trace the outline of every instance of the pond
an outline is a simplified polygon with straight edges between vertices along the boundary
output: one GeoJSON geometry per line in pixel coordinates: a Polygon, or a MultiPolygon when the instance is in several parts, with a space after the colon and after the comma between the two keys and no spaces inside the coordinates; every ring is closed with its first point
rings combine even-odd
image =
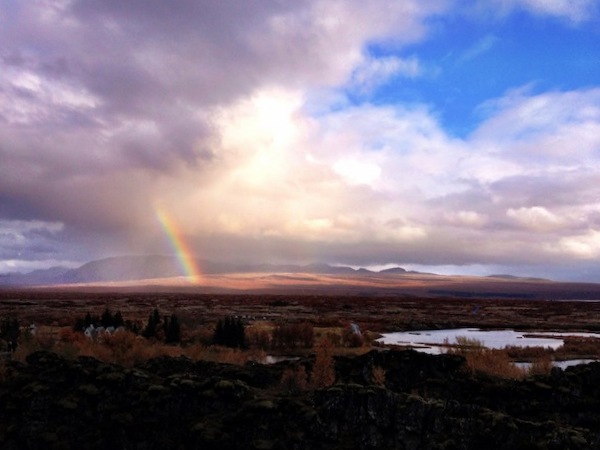
{"type": "Polygon", "coordinates": [[[450,344],[456,344],[456,337],[463,337],[480,341],[482,345],[488,348],[500,349],[507,346],[526,347],[540,347],[556,349],[563,345],[565,337],[571,336],[600,338],[600,334],[596,333],[568,332],[523,332],[510,329],[496,330],[483,330],[476,328],[462,328],[458,329],[428,330],[390,333],[383,334],[377,341],[383,344],[409,346],[418,351],[434,354],[438,354],[444,351],[442,346],[446,341],[450,344]]]}
{"type": "MultiPolygon", "coordinates": [[[[588,364],[592,362],[596,362],[598,360],[590,359],[573,359],[575,360],[553,361],[552,364],[553,366],[558,367],[564,370],[569,367],[582,364],[588,364]]],[[[514,364],[518,367],[526,369],[530,368],[532,365],[532,363],[526,362],[515,362],[514,364]]]]}

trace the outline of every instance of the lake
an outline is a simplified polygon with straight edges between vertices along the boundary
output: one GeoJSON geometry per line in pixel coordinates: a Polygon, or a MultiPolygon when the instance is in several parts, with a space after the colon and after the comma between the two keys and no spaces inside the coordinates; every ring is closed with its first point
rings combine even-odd
{"type": "Polygon", "coordinates": [[[456,337],[464,337],[480,341],[486,348],[500,349],[507,346],[528,347],[548,347],[556,349],[564,344],[563,338],[568,336],[587,337],[595,337],[600,338],[600,334],[596,333],[562,332],[526,332],[509,329],[495,330],[483,330],[476,328],[462,328],[458,329],[426,330],[405,332],[385,333],[377,341],[384,344],[409,346],[418,351],[434,354],[441,354],[444,350],[442,346],[446,339],[449,344],[456,344],[456,337]]]}

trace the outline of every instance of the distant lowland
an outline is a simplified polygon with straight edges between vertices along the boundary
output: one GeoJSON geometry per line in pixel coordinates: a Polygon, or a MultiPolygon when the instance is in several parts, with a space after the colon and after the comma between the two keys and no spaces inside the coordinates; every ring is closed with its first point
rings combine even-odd
{"type": "Polygon", "coordinates": [[[348,295],[357,296],[412,295],[421,297],[514,299],[583,300],[600,300],[600,283],[559,282],[538,278],[529,278],[506,274],[484,276],[444,275],[411,271],[398,266],[379,271],[320,263],[307,265],[239,264],[202,260],[194,261],[200,274],[193,278],[186,276],[180,260],[171,256],[156,255],[142,256],[113,257],[92,261],[75,268],[58,267],[21,274],[13,273],[0,275],[0,288],[65,289],[191,292],[206,293],[255,293],[307,295],[348,295]]]}

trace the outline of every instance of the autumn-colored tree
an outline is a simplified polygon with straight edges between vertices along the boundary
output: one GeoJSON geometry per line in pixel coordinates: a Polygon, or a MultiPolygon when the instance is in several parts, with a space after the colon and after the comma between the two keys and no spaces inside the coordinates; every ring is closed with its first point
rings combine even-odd
{"type": "Polygon", "coordinates": [[[312,325],[308,323],[279,323],[273,330],[273,339],[272,337],[273,346],[279,348],[295,348],[300,347],[309,348],[313,346],[314,340],[314,329],[312,325]]]}
{"type": "Polygon", "coordinates": [[[260,329],[250,328],[246,330],[246,340],[249,347],[254,348],[265,350],[269,349],[271,345],[271,337],[270,333],[266,330],[260,329]]]}
{"type": "Polygon", "coordinates": [[[310,384],[313,388],[318,389],[330,386],[335,382],[336,377],[333,356],[333,345],[327,337],[321,340],[316,348],[315,362],[312,369],[310,384]]]}

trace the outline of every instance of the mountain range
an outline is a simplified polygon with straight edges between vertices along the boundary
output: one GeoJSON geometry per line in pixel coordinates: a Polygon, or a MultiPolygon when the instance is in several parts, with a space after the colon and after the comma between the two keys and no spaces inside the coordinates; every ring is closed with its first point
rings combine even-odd
{"type": "MultiPolygon", "coordinates": [[[[0,275],[0,286],[22,286],[70,284],[104,282],[115,282],[177,277],[184,276],[181,267],[176,257],[159,255],[148,256],[126,256],[112,257],[88,262],[77,268],[54,267],[43,270],[37,270],[27,273],[12,273],[0,275]]],[[[364,268],[356,269],[345,266],[335,266],[323,263],[304,265],[244,264],[237,264],[209,261],[196,261],[204,275],[256,273],[278,274],[283,273],[302,273],[336,275],[401,274],[412,273],[400,267],[396,267],[376,272],[364,268]]]]}

